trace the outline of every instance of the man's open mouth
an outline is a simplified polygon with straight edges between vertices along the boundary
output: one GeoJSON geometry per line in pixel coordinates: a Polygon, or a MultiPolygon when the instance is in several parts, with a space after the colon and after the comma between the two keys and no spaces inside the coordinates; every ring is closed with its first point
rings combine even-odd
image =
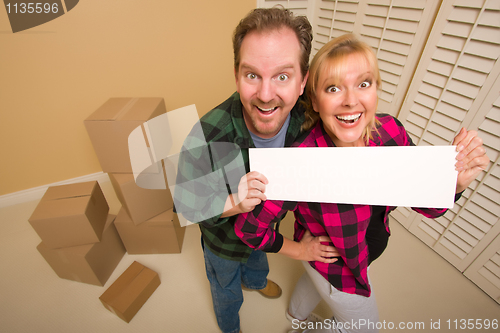
{"type": "Polygon", "coordinates": [[[269,114],[275,111],[278,107],[279,106],[277,106],[270,108],[263,108],[256,106],[258,110],[262,113],[267,114],[269,114]]]}

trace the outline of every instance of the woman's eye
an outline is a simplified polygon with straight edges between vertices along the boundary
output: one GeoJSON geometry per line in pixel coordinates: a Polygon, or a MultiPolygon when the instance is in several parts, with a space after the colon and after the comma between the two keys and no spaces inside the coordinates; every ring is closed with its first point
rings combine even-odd
{"type": "Polygon", "coordinates": [[[371,86],[371,82],[369,81],[365,81],[361,83],[360,86],[362,88],[366,88],[371,86]]]}
{"type": "Polygon", "coordinates": [[[336,92],[340,91],[338,87],[334,86],[329,86],[331,87],[328,87],[326,91],[332,93],[336,93],[336,92]]]}
{"type": "Polygon", "coordinates": [[[248,77],[246,78],[252,79],[252,80],[257,78],[257,76],[255,74],[251,73],[250,73],[246,75],[248,77]]]}
{"type": "Polygon", "coordinates": [[[286,81],[288,79],[288,75],[284,74],[282,74],[278,76],[278,80],[281,81],[286,81]]]}

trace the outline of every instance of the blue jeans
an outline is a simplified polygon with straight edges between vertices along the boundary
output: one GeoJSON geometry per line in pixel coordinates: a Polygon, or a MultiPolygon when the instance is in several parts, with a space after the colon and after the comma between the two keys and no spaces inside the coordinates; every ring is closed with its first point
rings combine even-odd
{"type": "Polygon", "coordinates": [[[266,287],[269,268],[266,254],[261,251],[253,251],[246,263],[224,259],[217,256],[204,245],[204,253],[207,277],[210,283],[213,305],[219,327],[223,333],[238,333],[240,329],[239,310],[243,302],[243,297],[241,284],[250,289],[262,289],[266,287]]]}

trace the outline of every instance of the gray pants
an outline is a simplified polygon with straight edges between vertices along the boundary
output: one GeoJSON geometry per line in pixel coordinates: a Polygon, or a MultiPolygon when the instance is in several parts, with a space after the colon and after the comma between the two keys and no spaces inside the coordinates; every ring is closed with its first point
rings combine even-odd
{"type": "MultiPolygon", "coordinates": [[[[327,319],[322,325],[316,325],[311,332],[325,333],[340,332],[357,333],[378,332],[377,325],[379,319],[378,310],[373,290],[370,297],[366,297],[358,295],[345,293],[340,291],[331,285],[323,276],[310,266],[308,262],[302,262],[306,271],[298,281],[293,293],[289,306],[289,312],[294,318],[305,319],[315,308],[322,298],[327,303],[334,315],[331,319],[327,319]]],[[[309,328],[309,326],[301,328],[309,328]]]]}

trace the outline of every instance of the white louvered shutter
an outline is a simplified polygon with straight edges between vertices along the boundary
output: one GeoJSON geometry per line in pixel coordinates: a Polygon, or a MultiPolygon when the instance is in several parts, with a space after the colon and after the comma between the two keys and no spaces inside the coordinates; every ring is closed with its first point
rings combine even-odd
{"type": "Polygon", "coordinates": [[[330,40],[346,33],[350,33],[355,31],[355,24],[360,8],[359,1],[349,0],[321,0],[317,2],[315,10],[315,19],[313,24],[314,36],[312,56],[317,53],[318,50],[330,40]]]}
{"type": "Polygon", "coordinates": [[[287,9],[291,11],[296,15],[306,16],[311,23],[313,21],[313,17],[314,7],[315,0],[257,0],[257,8],[271,8],[276,6],[280,6],[287,9]]]}
{"type": "MultiPolygon", "coordinates": [[[[500,84],[495,84],[497,99],[493,104],[489,103],[489,112],[482,116],[483,120],[477,129],[480,136],[484,141],[484,146],[487,151],[488,156],[492,161],[488,169],[483,172],[469,187],[464,193],[463,198],[455,205],[454,209],[434,221],[441,226],[442,230],[438,228],[438,236],[433,245],[434,249],[461,271],[465,270],[471,263],[484,249],[500,231],[500,181],[500,98],[498,94],[500,84]]],[[[418,233],[420,229],[425,229],[428,222],[433,220],[426,219],[420,223],[413,223],[410,231],[418,233]]]]}
{"type": "Polygon", "coordinates": [[[500,285],[500,236],[497,236],[496,238],[469,267],[464,273],[464,275],[474,282],[498,303],[500,303],[500,288],[497,287],[500,285]]]}
{"type": "MultiPolygon", "coordinates": [[[[491,162],[489,166],[469,187],[455,206],[442,217],[435,219],[425,218],[406,208],[400,208],[391,214],[414,234],[461,271],[470,266],[500,232],[500,115],[500,61],[500,0],[444,0],[413,80],[398,118],[402,121],[416,145],[449,145],[462,126],[478,131],[491,162]]],[[[495,286],[500,292],[500,282],[495,286]]]]}

